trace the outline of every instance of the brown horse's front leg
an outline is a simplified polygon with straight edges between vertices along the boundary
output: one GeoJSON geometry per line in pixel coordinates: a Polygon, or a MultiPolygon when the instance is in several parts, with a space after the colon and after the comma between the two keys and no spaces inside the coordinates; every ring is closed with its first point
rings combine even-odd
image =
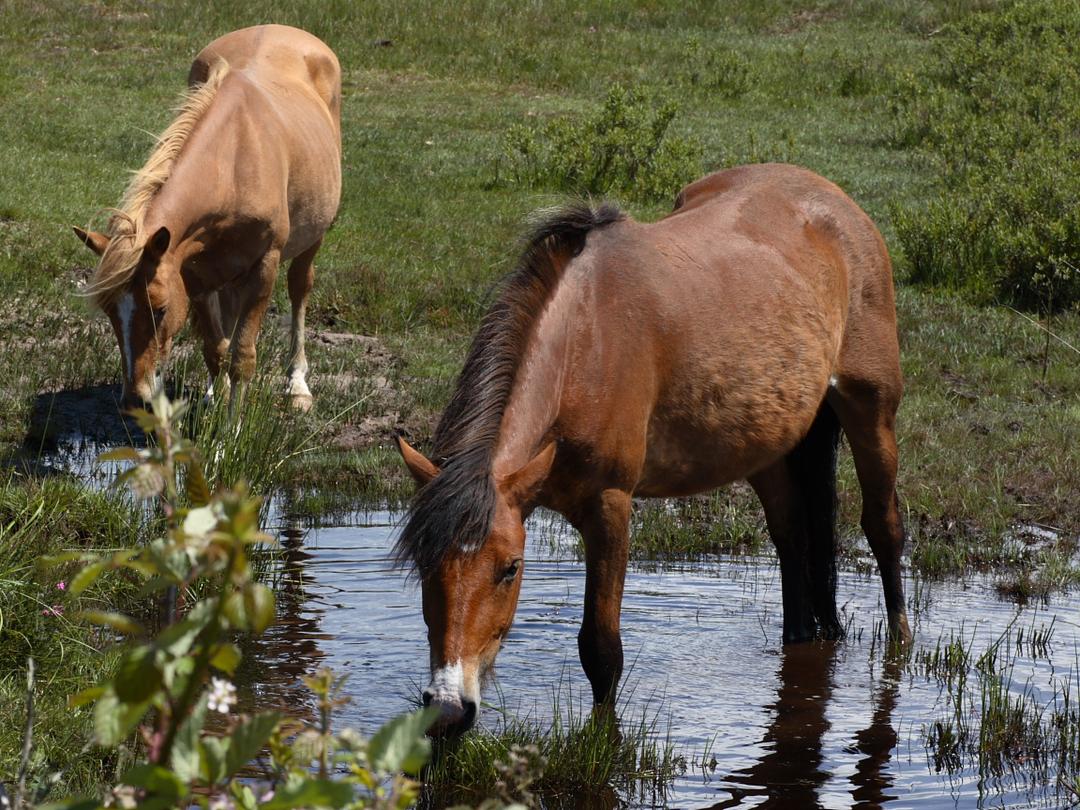
{"type": "Polygon", "coordinates": [[[595,702],[599,705],[613,705],[623,667],[623,653],[620,632],[621,605],[628,554],[631,495],[627,492],[611,489],[603,492],[572,520],[583,536],[587,570],[583,621],[578,638],[580,661],[592,687],[595,702]]]}

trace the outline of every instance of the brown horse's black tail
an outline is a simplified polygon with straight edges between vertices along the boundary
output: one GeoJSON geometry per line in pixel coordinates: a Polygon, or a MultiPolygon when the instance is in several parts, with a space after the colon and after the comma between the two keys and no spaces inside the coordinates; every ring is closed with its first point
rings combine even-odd
{"type": "Polygon", "coordinates": [[[836,609],[837,570],[836,565],[837,541],[837,505],[836,471],[840,429],[839,419],[827,401],[823,401],[810,430],[788,457],[791,472],[800,494],[807,532],[807,563],[811,601],[817,625],[822,636],[828,638],[839,638],[843,632],[836,609]]]}

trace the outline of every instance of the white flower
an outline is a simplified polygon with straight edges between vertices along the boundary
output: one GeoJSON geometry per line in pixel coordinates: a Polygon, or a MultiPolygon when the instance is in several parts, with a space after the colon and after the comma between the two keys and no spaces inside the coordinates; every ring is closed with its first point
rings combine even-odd
{"type": "Polygon", "coordinates": [[[208,806],[208,810],[234,810],[234,802],[226,796],[222,795],[216,795],[209,800],[208,806]]]}
{"type": "Polygon", "coordinates": [[[116,807],[122,810],[133,810],[137,807],[136,792],[134,787],[127,785],[116,785],[106,797],[104,804],[107,807],[116,807]]]}
{"type": "Polygon", "coordinates": [[[235,686],[226,680],[215,677],[211,679],[211,689],[208,702],[208,706],[210,710],[219,712],[223,714],[227,714],[232,706],[237,702],[235,686]]]}

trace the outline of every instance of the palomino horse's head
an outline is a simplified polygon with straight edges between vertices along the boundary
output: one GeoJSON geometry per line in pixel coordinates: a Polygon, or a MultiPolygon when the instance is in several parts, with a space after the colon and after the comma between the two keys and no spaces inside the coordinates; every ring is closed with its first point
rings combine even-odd
{"type": "MultiPolygon", "coordinates": [[[[445,523],[446,536],[426,538],[441,547],[436,551],[420,549],[413,556],[421,577],[423,614],[428,630],[431,682],[423,692],[423,704],[440,707],[441,715],[429,733],[435,736],[452,736],[468,730],[475,722],[479,706],[481,677],[491,668],[503,640],[511,628],[520,590],[524,563],[525,536],[524,521],[533,504],[537,490],[547,476],[556,452],[553,442],[517,472],[497,479],[488,475],[495,494],[484,536],[452,536],[461,526],[451,517],[445,523]]],[[[417,501],[424,501],[424,491],[446,484],[453,488],[453,482],[436,480],[445,475],[437,465],[399,438],[398,447],[411,474],[422,488],[417,501]]],[[[457,510],[451,508],[439,514],[426,516],[434,527],[457,510]]],[[[441,497],[424,504],[436,508],[441,497]]],[[[455,492],[439,493],[453,499],[455,492]]]]}
{"type": "MultiPolygon", "coordinates": [[[[122,358],[124,402],[128,405],[136,405],[150,398],[158,364],[167,359],[173,338],[186,322],[188,311],[188,300],[178,267],[172,267],[168,253],[171,237],[166,226],[155,231],[128,261],[135,262],[123,285],[109,290],[107,295],[92,291],[100,306],[112,323],[119,345],[122,358]]],[[[108,235],[75,229],[76,235],[101,258],[103,268],[114,258],[111,254],[116,247],[108,235]]]]}

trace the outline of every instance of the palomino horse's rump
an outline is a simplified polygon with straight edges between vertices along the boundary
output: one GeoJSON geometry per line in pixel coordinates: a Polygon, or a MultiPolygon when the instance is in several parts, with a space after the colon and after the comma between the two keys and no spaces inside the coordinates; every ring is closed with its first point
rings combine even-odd
{"type": "Polygon", "coordinates": [[[423,578],[433,669],[429,700],[444,707],[444,731],[466,725],[478,693],[478,674],[491,663],[511,620],[520,582],[525,517],[539,504],[562,512],[584,536],[587,570],[585,615],[579,641],[582,662],[599,702],[612,697],[622,669],[619,617],[632,496],[667,497],[701,492],[745,477],[759,495],[781,564],[786,642],[841,634],[835,607],[835,457],[840,429],[849,437],[863,494],[863,525],[881,570],[891,635],[900,642],[909,638],[898,565],[904,537],[896,500],[895,414],[902,389],[889,258],[880,235],[865,214],[837,187],[803,168],[759,164],[710,175],[682,190],[673,213],[654,224],[638,223],[611,210],[574,209],[554,215],[543,239],[529,243],[522,265],[540,267],[541,287],[508,284],[481,327],[443,421],[434,461],[400,442],[405,461],[422,486],[400,538],[399,551],[416,563],[423,578]],[[504,385],[484,386],[488,368],[504,369],[504,385]],[[556,224],[569,219],[585,226],[566,230],[556,224]],[[482,488],[487,506],[478,511],[476,495],[482,488]]]}

